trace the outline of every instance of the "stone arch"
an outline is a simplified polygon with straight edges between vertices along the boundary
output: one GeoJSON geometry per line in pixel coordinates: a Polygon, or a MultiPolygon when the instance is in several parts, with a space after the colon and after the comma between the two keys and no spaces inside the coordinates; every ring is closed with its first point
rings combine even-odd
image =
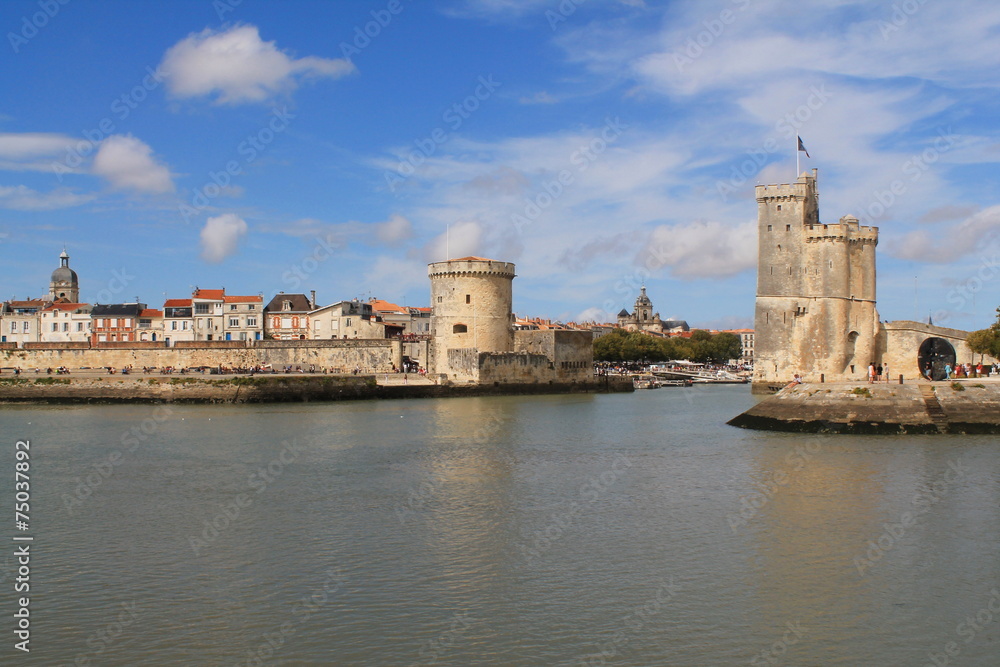
{"type": "Polygon", "coordinates": [[[453,334],[467,333],[468,329],[467,325],[459,323],[453,326],[453,334]]]}
{"type": "Polygon", "coordinates": [[[929,362],[931,366],[931,378],[936,381],[946,379],[945,366],[949,365],[954,367],[956,359],[956,353],[952,344],[944,338],[932,337],[924,340],[918,351],[918,366],[922,375],[926,375],[926,367],[929,362]]]}

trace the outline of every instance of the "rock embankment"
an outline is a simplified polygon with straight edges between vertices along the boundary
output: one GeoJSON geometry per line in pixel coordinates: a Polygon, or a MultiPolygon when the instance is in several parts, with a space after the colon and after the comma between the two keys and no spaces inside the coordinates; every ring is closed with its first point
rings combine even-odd
{"type": "Polygon", "coordinates": [[[751,429],[776,431],[893,434],[944,433],[961,434],[1000,434],[1000,381],[971,379],[958,382],[934,382],[920,381],[905,385],[852,383],[790,385],[730,421],[730,425],[751,429]]]}
{"type": "Polygon", "coordinates": [[[612,392],[632,391],[632,382],[618,382],[613,379],[599,378],[592,382],[578,383],[545,383],[498,385],[379,384],[374,375],[274,375],[215,377],[165,376],[117,376],[95,377],[35,376],[23,374],[18,377],[7,375],[0,376],[0,403],[260,403],[326,401],[387,398],[424,398],[462,396],[612,392]]]}

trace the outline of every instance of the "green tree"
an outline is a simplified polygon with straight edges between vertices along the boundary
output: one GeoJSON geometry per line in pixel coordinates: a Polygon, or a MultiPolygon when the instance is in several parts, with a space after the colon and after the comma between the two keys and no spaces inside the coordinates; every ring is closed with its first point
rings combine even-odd
{"type": "Polygon", "coordinates": [[[594,356],[596,360],[603,361],[618,361],[623,359],[622,354],[622,347],[627,335],[625,331],[617,329],[597,339],[594,343],[594,356]]]}
{"type": "Polygon", "coordinates": [[[994,349],[997,345],[998,333],[996,329],[992,328],[980,330],[970,332],[967,337],[966,342],[972,352],[977,353],[981,355],[981,362],[983,355],[988,354],[995,355],[994,349]]]}
{"type": "Polygon", "coordinates": [[[723,332],[713,336],[707,343],[707,353],[711,361],[715,363],[725,363],[732,359],[737,359],[741,356],[742,346],[739,336],[727,332],[723,332]]]}

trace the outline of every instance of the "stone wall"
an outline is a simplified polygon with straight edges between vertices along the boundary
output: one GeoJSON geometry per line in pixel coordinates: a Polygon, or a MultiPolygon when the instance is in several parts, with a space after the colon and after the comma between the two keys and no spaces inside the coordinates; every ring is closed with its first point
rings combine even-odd
{"type": "MultiPolygon", "coordinates": [[[[921,346],[928,338],[944,338],[955,348],[957,362],[977,364],[980,360],[980,355],[972,353],[965,341],[969,332],[911,321],[893,321],[884,324],[881,334],[884,352],[880,362],[889,364],[891,376],[896,377],[901,374],[910,379],[919,378],[922,374],[918,364],[918,354],[921,346]]],[[[985,355],[984,365],[995,361],[991,356],[985,355]]]]}
{"type": "Polygon", "coordinates": [[[257,341],[253,347],[181,347],[167,348],[158,343],[158,347],[149,347],[140,343],[119,344],[112,347],[102,346],[96,349],[80,349],[72,348],[21,350],[0,349],[0,367],[44,368],[64,366],[71,369],[133,366],[138,369],[145,366],[160,368],[170,366],[175,368],[205,366],[246,367],[271,365],[276,368],[290,365],[306,367],[312,365],[334,371],[349,372],[358,368],[365,372],[386,372],[401,365],[401,345],[399,341],[384,339],[367,340],[352,339],[323,341],[257,341]]]}
{"type": "Polygon", "coordinates": [[[568,381],[585,381],[593,378],[593,334],[589,331],[558,330],[529,331],[516,331],[514,335],[515,351],[533,354],[543,355],[552,361],[551,376],[545,380],[568,381]]]}
{"type": "Polygon", "coordinates": [[[546,383],[554,380],[553,365],[548,356],[519,352],[507,353],[480,353],[479,358],[479,383],[484,384],[519,384],[546,383]]]}

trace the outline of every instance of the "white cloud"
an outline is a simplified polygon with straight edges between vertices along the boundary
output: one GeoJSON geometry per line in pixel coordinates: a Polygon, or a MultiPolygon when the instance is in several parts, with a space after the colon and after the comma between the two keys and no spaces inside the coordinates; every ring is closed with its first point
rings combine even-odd
{"type": "Polygon", "coordinates": [[[388,245],[397,245],[413,237],[413,230],[412,223],[406,218],[397,214],[393,214],[388,220],[375,224],[375,236],[377,240],[388,245]]]}
{"type": "Polygon", "coordinates": [[[81,141],[66,135],[51,133],[0,133],[0,169],[16,171],[52,171],[52,161],[66,154],[75,142],[81,141]]]}
{"type": "Polygon", "coordinates": [[[247,234],[248,228],[247,224],[243,219],[232,213],[227,213],[217,217],[209,218],[200,234],[203,259],[211,263],[219,263],[236,252],[239,241],[247,234]]]}
{"type": "Polygon", "coordinates": [[[995,205],[977,213],[957,224],[948,226],[935,237],[925,229],[918,229],[890,242],[889,249],[892,254],[903,259],[932,263],[946,263],[954,261],[979,250],[995,247],[1000,236],[1000,205],[995,205]]]}
{"type": "Polygon", "coordinates": [[[92,173],[105,178],[114,188],[129,189],[147,193],[164,193],[173,192],[175,188],[168,168],[156,161],[152,155],[152,149],[142,141],[130,135],[111,135],[102,142],[93,162],[92,173]]]}
{"type": "Polygon", "coordinates": [[[22,185],[10,187],[0,186],[0,207],[9,209],[22,210],[52,210],[77,206],[93,200],[95,195],[82,195],[65,188],[61,188],[45,193],[39,192],[22,185]]]}
{"type": "Polygon", "coordinates": [[[642,252],[638,260],[641,264],[668,267],[674,276],[681,278],[727,277],[754,268],[757,260],[757,231],[755,222],[749,222],[733,227],[717,222],[697,222],[688,224],[661,225],[652,232],[646,249],[642,252]]]}
{"type": "Polygon", "coordinates": [[[220,104],[234,104],[264,101],[276,95],[293,91],[300,77],[323,77],[338,78],[356,71],[350,60],[313,57],[295,59],[277,48],[274,42],[262,42],[257,26],[243,25],[219,33],[207,28],[200,33],[190,35],[167,50],[160,67],[164,70],[171,95],[181,98],[196,97],[216,94],[216,102],[220,104]]]}
{"type": "Polygon", "coordinates": [[[424,257],[428,263],[479,254],[484,236],[484,228],[478,221],[462,221],[451,225],[446,231],[433,239],[424,249],[424,257]]]}

